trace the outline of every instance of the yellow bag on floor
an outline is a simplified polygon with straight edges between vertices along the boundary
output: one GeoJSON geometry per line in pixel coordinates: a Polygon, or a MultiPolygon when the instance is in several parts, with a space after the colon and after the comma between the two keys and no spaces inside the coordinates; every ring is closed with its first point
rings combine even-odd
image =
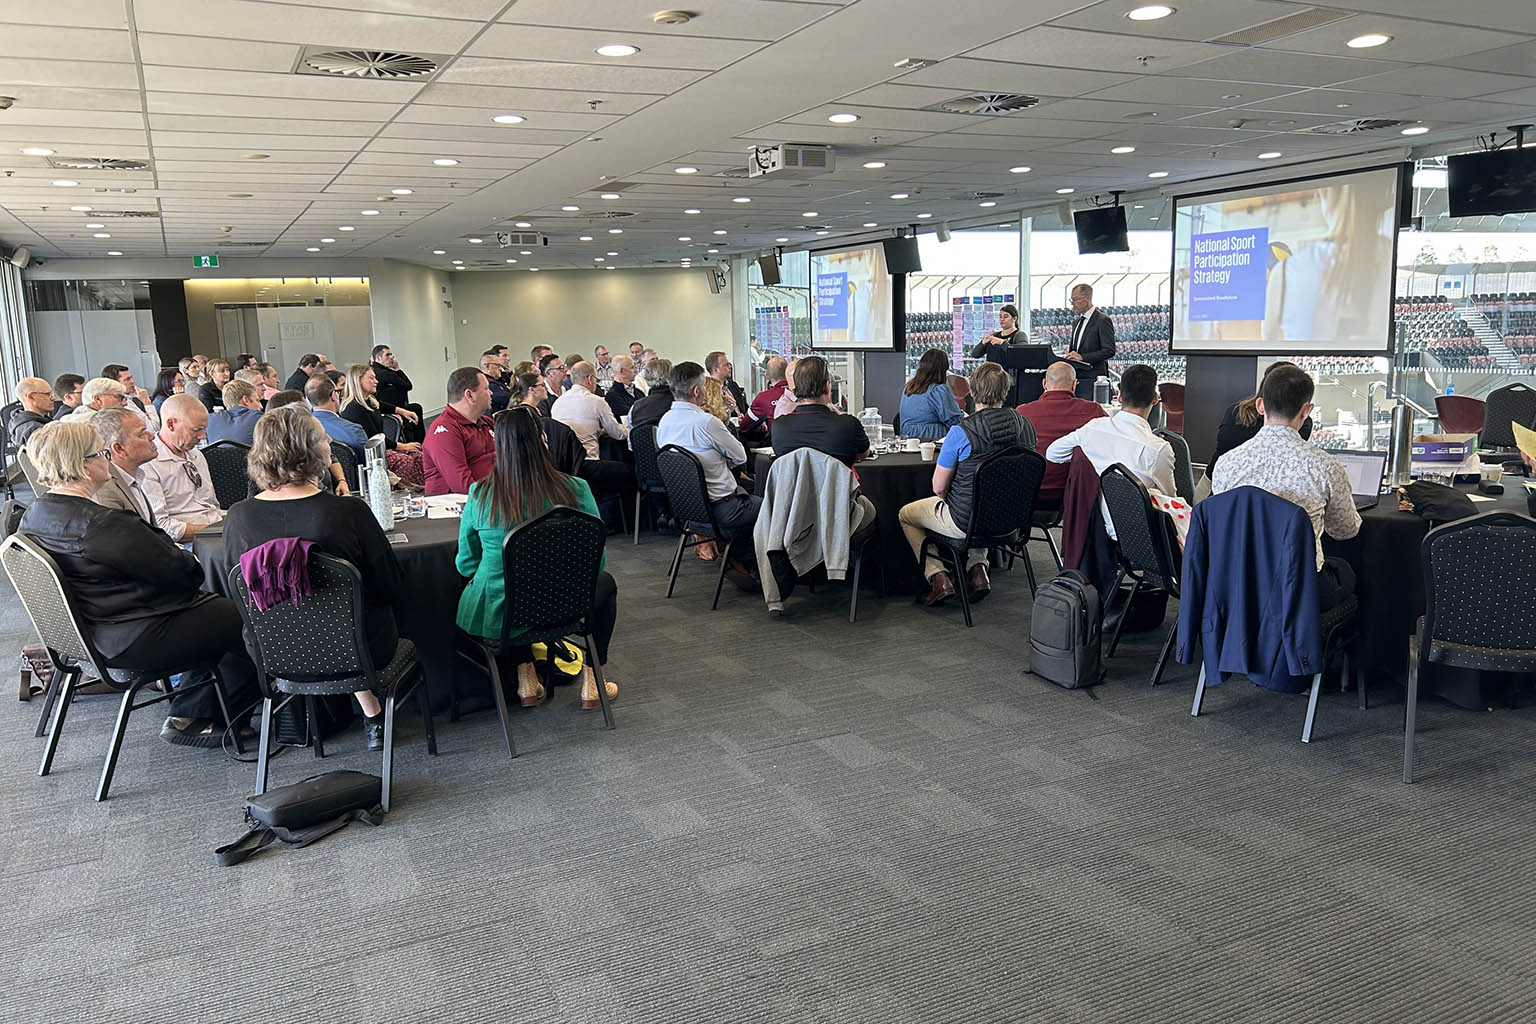
{"type": "MultiPolygon", "coordinates": [[[[553,652],[554,671],[560,675],[576,678],[581,675],[584,665],[582,653],[579,649],[563,641],[556,641],[553,652]]],[[[537,667],[543,671],[548,663],[549,653],[548,646],[540,641],[531,645],[531,653],[537,667]]]]}

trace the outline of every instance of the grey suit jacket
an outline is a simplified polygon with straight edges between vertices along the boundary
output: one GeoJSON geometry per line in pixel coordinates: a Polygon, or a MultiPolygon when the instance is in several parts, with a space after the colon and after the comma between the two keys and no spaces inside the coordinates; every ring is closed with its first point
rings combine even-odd
{"type": "Polygon", "coordinates": [[[125,475],[115,464],[111,470],[108,481],[97,490],[93,498],[96,503],[105,507],[119,509],[139,516],[152,526],[157,524],[146,495],[140,490],[136,499],[125,480],[125,475]]]}

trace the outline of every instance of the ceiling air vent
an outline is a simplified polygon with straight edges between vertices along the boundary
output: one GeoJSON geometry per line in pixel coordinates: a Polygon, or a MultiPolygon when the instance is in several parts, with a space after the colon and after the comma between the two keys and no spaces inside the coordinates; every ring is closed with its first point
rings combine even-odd
{"type": "Polygon", "coordinates": [[[612,210],[604,210],[591,213],[590,218],[594,220],[606,220],[619,219],[633,217],[635,213],[631,212],[612,210]]]}
{"type": "Polygon", "coordinates": [[[98,210],[92,210],[89,217],[103,219],[158,219],[160,215],[159,211],[147,210],[98,210]]]}
{"type": "Polygon", "coordinates": [[[746,166],[730,168],[717,172],[714,176],[737,179],[745,179],[751,177],[749,170],[746,166]]]}
{"type": "Polygon", "coordinates": [[[1381,118],[1361,118],[1326,124],[1305,129],[1304,133],[1332,135],[1348,135],[1397,127],[1410,123],[1404,120],[1381,118]]]}
{"type": "Polygon", "coordinates": [[[147,171],[151,167],[146,160],[131,159],[72,157],[50,157],[47,162],[51,166],[58,169],[97,171],[147,171]]]}
{"type": "Polygon", "coordinates": [[[405,53],[393,50],[357,49],[333,49],[318,47],[306,47],[301,56],[294,73],[365,79],[390,80],[418,79],[431,75],[438,71],[447,58],[441,55],[405,53]]]}
{"type": "Polygon", "coordinates": [[[257,247],[262,248],[268,247],[276,243],[272,241],[237,241],[221,240],[215,243],[215,247],[220,250],[243,247],[253,248],[257,247]]]}
{"type": "Polygon", "coordinates": [[[979,92],[962,96],[935,104],[930,109],[961,114],[982,115],[1004,115],[1035,107],[1041,102],[1039,98],[1027,95],[990,92],[979,92]]]}

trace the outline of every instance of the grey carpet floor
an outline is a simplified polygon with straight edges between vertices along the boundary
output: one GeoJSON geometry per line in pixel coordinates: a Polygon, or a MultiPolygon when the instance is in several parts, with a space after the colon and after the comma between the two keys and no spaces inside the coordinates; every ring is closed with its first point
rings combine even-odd
{"type": "MultiPolygon", "coordinates": [[[[621,605],[611,672],[623,685],[612,733],[564,687],[553,704],[517,715],[518,760],[505,759],[493,711],[439,726],[441,757],[425,757],[417,721],[405,719],[393,810],[382,828],[354,826],[307,849],[270,851],[237,868],[215,868],[211,850],[237,836],[253,767],[160,742],[153,712],[133,723],[109,802],[90,800],[115,702],[87,697],[72,712],[53,775],[36,778],[35,706],[0,695],[0,913],[8,947],[0,962],[0,1021],[401,1021],[462,1022],[1512,1021],[1536,1019],[1536,827],[1531,710],[1472,714],[1433,704],[1424,709],[1420,784],[1399,782],[1401,696],[1359,713],[1350,695],[1325,695],[1313,744],[1298,742],[1305,698],[1271,695],[1240,681],[1213,691],[1200,720],[1188,716],[1194,674],[1180,665],[1156,691],[1144,686],[1159,636],[1133,637],[1094,695],[1059,690],[1023,674],[1030,602],[1022,573],[1002,574],[969,631],[954,608],[932,611],[868,595],[859,624],[847,624],[844,587],[796,595],[784,620],[728,585],[719,612],[709,613],[707,567],[690,557],[674,600],[662,599],[670,541],[609,544],[621,605]]],[[[335,741],[323,768],[378,769],[354,732],[335,741]]],[[[0,650],[14,651],[28,630],[9,588],[0,591],[0,650]]],[[[288,752],[274,762],[275,785],[318,771],[308,752],[288,752]]]]}

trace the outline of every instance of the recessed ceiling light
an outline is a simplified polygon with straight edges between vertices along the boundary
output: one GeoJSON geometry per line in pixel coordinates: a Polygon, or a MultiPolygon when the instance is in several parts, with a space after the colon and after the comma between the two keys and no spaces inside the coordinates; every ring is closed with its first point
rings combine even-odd
{"type": "Polygon", "coordinates": [[[1014,166],[1009,169],[1009,173],[1019,174],[1031,172],[1032,168],[1028,166],[1014,166]]]}
{"type": "Polygon", "coordinates": [[[588,242],[594,240],[592,236],[587,235],[579,236],[579,241],[588,242]]]}
{"type": "Polygon", "coordinates": [[[110,233],[101,232],[97,232],[93,234],[94,238],[100,239],[104,239],[112,237],[110,233]]]}
{"type": "Polygon", "coordinates": [[[96,222],[92,222],[85,225],[87,229],[102,229],[106,226],[104,223],[96,222]]]}
{"type": "Polygon", "coordinates": [[[909,198],[909,193],[899,192],[890,195],[891,200],[903,200],[909,198]]]}
{"type": "Polygon", "coordinates": [[[1234,93],[1223,94],[1220,99],[1227,100],[1234,100],[1242,98],[1242,94],[1234,93]]]}
{"type": "Polygon", "coordinates": [[[438,166],[456,166],[460,162],[456,159],[443,157],[445,158],[434,158],[433,163],[438,166]]]}
{"type": "Polygon", "coordinates": [[[436,255],[442,255],[446,254],[446,250],[436,249],[431,252],[436,255]]]}
{"type": "Polygon", "coordinates": [[[1400,134],[1407,136],[1421,135],[1426,133],[1431,130],[1428,126],[1418,125],[1402,129],[1400,134]]]}
{"type": "Polygon", "coordinates": [[[750,203],[751,199],[748,197],[734,197],[732,201],[735,203],[741,204],[750,203]]]}
{"type": "Polygon", "coordinates": [[[533,272],[537,272],[541,269],[540,268],[534,267],[530,267],[529,270],[533,272]]]}
{"type": "Polygon", "coordinates": [[[1144,204],[1136,204],[1131,208],[1138,210],[1144,208],[1144,204]]]}
{"type": "Polygon", "coordinates": [[[927,219],[932,217],[932,214],[926,212],[917,214],[918,219],[927,219]]]}
{"type": "Polygon", "coordinates": [[[597,48],[595,52],[600,55],[611,57],[627,57],[639,52],[639,48],[632,45],[614,43],[616,44],[606,44],[597,48]]]}
{"type": "Polygon", "coordinates": [[[615,235],[623,233],[623,229],[619,228],[610,228],[607,233],[615,235]]]}
{"type": "Polygon", "coordinates": [[[1056,194],[1064,195],[1073,193],[1075,189],[1067,187],[1055,189],[1056,194]]]}
{"type": "Polygon", "coordinates": [[[52,149],[44,147],[37,147],[25,147],[20,150],[22,154],[32,156],[45,157],[54,155],[56,151],[52,149]]]}
{"type": "Polygon", "coordinates": [[[1352,104],[1346,102],[1344,103],[1339,103],[1335,104],[1335,109],[1346,109],[1351,108],[1352,104]]]}
{"type": "Polygon", "coordinates": [[[608,271],[612,271],[618,269],[615,267],[610,265],[603,268],[603,269],[608,271]]]}
{"type": "Polygon", "coordinates": [[[1370,48],[1382,45],[1392,40],[1392,35],[1381,33],[1368,33],[1349,39],[1346,45],[1351,48],[1370,48]]]}
{"type": "Polygon", "coordinates": [[[606,261],[604,257],[594,257],[593,260],[595,262],[601,263],[606,261]]]}
{"type": "Polygon", "coordinates": [[[696,208],[686,208],[683,212],[688,215],[696,215],[702,212],[701,210],[696,208]]]}
{"type": "Polygon", "coordinates": [[[520,250],[519,254],[523,256],[528,256],[532,255],[532,252],[528,250],[520,250]]]}
{"type": "Polygon", "coordinates": [[[123,253],[119,251],[108,251],[107,254],[108,256],[119,257],[123,255],[123,253]]]}
{"type": "Polygon", "coordinates": [[[464,263],[462,259],[455,259],[450,262],[456,265],[464,263]]]}
{"type": "Polygon", "coordinates": [[[787,237],[779,237],[774,240],[779,243],[785,243],[791,240],[787,237]]]}
{"type": "Polygon", "coordinates": [[[355,230],[353,226],[342,225],[344,226],[339,226],[338,230],[342,231],[347,232],[355,230]]]}
{"type": "Polygon", "coordinates": [[[457,271],[464,271],[466,268],[463,266],[455,266],[450,269],[457,271]]]}
{"type": "Polygon", "coordinates": [[[885,161],[872,160],[862,164],[863,168],[868,169],[881,169],[887,166],[885,161]]]}
{"type": "Polygon", "coordinates": [[[692,236],[678,236],[678,241],[683,242],[687,242],[692,241],[692,236]]]}
{"type": "Polygon", "coordinates": [[[617,193],[607,192],[609,193],[602,193],[600,197],[605,200],[617,200],[622,197],[617,193]]]}
{"type": "Polygon", "coordinates": [[[1154,179],[1167,177],[1170,173],[1166,171],[1156,171],[1154,172],[1149,172],[1147,176],[1154,179]]]}
{"type": "Polygon", "coordinates": [[[509,264],[514,264],[518,263],[518,260],[514,258],[508,258],[504,261],[509,264]]]}
{"type": "Polygon", "coordinates": [[[1114,147],[1110,150],[1111,154],[1118,155],[1123,155],[1135,152],[1136,147],[1127,145],[1114,147]]]}
{"type": "Polygon", "coordinates": [[[75,205],[70,207],[71,210],[77,212],[91,212],[93,208],[88,205],[75,205]]]}
{"type": "Polygon", "coordinates": [[[859,115],[844,112],[831,115],[826,119],[830,122],[837,124],[846,124],[853,123],[859,120],[859,115]]]}
{"type": "Polygon", "coordinates": [[[1152,222],[1157,222],[1159,218],[1157,216],[1153,216],[1148,219],[1152,222]]]}
{"type": "Polygon", "coordinates": [[[402,196],[413,194],[413,190],[408,188],[396,188],[391,190],[392,195],[402,196]]]}
{"type": "Polygon", "coordinates": [[[866,228],[873,228],[878,226],[877,222],[864,222],[862,226],[866,228]]]}
{"type": "Polygon", "coordinates": [[[484,239],[477,237],[470,237],[466,239],[469,243],[474,244],[482,244],[484,239]]]}
{"type": "Polygon", "coordinates": [[[727,234],[727,231],[723,229],[715,229],[712,233],[718,236],[723,236],[727,234]]]}
{"type": "Polygon", "coordinates": [[[1170,6],[1157,4],[1138,7],[1126,13],[1125,17],[1134,21],[1150,21],[1165,18],[1175,13],[1176,8],[1170,6]]]}
{"type": "Polygon", "coordinates": [[[243,158],[249,160],[262,160],[270,158],[270,154],[260,153],[249,153],[244,154],[243,158]]]}
{"type": "Polygon", "coordinates": [[[994,207],[997,205],[995,201],[989,201],[980,202],[978,205],[983,208],[989,208],[994,207]]]}
{"type": "Polygon", "coordinates": [[[319,252],[322,250],[318,247],[306,247],[306,252],[319,252]]]}
{"type": "Polygon", "coordinates": [[[560,210],[567,212],[576,212],[580,210],[580,207],[576,205],[563,205],[560,210]]]}
{"type": "Polygon", "coordinates": [[[529,228],[532,226],[530,222],[522,221],[514,222],[514,226],[520,228],[529,228]]]}
{"type": "Polygon", "coordinates": [[[673,172],[683,175],[690,175],[698,172],[698,168],[691,166],[684,165],[675,167],[673,172]]]}
{"type": "Polygon", "coordinates": [[[825,230],[819,230],[814,233],[818,236],[825,236],[829,234],[829,231],[825,230]]]}
{"type": "Polygon", "coordinates": [[[710,248],[705,251],[709,254],[716,254],[720,252],[719,248],[710,248]]]}
{"type": "Polygon", "coordinates": [[[819,216],[818,212],[812,211],[806,211],[808,212],[803,212],[801,216],[804,218],[815,218],[819,216]]]}
{"type": "Polygon", "coordinates": [[[52,180],[52,185],[59,187],[74,187],[78,186],[78,181],[66,179],[52,180]]]}
{"type": "Polygon", "coordinates": [[[492,120],[496,123],[503,124],[517,124],[522,123],[527,119],[523,116],[515,114],[500,114],[493,116],[492,120]]]}
{"type": "Polygon", "coordinates": [[[1258,159],[1272,159],[1277,158],[1283,155],[1280,151],[1270,151],[1258,154],[1258,159]]]}
{"type": "Polygon", "coordinates": [[[375,209],[365,209],[360,211],[361,215],[366,216],[372,216],[379,215],[379,211],[375,209]]]}
{"type": "Polygon", "coordinates": [[[616,251],[609,251],[605,254],[610,257],[615,257],[620,254],[616,251]]]}

